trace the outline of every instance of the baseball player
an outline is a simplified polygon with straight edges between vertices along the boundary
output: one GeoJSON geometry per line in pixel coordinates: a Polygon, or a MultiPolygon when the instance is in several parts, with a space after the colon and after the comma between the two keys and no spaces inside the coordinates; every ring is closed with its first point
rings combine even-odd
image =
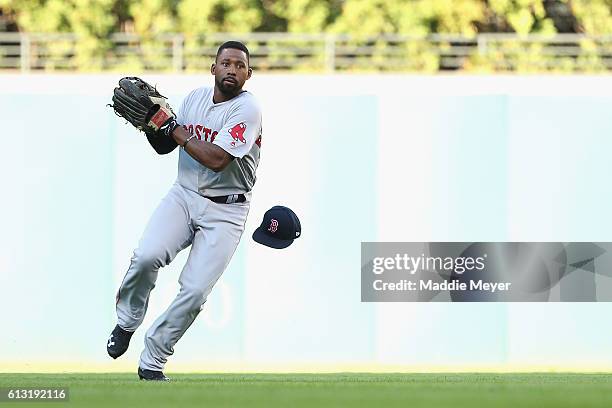
{"type": "Polygon", "coordinates": [[[247,46],[239,42],[229,41],[219,47],[211,72],[215,78],[215,86],[197,88],[185,97],[167,137],[147,137],[153,148],[160,154],[167,154],[180,145],[177,180],[154,212],[133,255],[129,268],[117,293],[116,308],[118,321],[107,342],[107,353],[115,359],[126,352],[131,336],[143,321],[147,308],[150,292],[154,288],[159,268],[169,264],[180,251],[191,245],[188,259],[179,277],[180,291],[165,312],[157,319],[145,334],[145,346],[140,358],[138,373],[141,379],[168,381],[162,370],[175,345],[196,318],[213,287],[229,263],[241,238],[249,209],[251,190],[256,180],[255,172],[259,162],[262,125],[261,110],[254,96],[242,87],[252,74],[247,46]]]}

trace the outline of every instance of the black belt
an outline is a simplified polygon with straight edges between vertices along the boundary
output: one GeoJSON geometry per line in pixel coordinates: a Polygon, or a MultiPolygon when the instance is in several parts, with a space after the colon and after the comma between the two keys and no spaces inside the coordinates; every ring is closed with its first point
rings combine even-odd
{"type": "Polygon", "coordinates": [[[241,203],[246,201],[246,198],[244,194],[231,194],[233,195],[220,196],[210,197],[206,196],[204,197],[216,203],[227,204],[237,203],[241,203]]]}

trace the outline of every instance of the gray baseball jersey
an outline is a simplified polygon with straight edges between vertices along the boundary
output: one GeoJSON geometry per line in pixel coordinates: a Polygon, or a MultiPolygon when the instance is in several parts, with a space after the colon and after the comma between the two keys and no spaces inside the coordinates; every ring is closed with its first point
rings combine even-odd
{"type": "Polygon", "coordinates": [[[209,141],[225,150],[235,158],[222,172],[215,172],[202,165],[181,148],[179,155],[178,183],[184,187],[205,196],[219,196],[249,192],[256,181],[255,172],[259,162],[262,126],[261,121],[262,117],[260,107],[253,95],[246,91],[226,102],[213,103],[213,87],[203,87],[194,90],[184,99],[177,116],[177,122],[183,125],[184,129],[201,140],[209,141]]]}
{"type": "Polygon", "coordinates": [[[255,173],[259,160],[261,137],[261,109],[250,92],[244,92],[226,102],[213,104],[213,88],[198,88],[185,97],[176,120],[199,139],[211,142],[227,151],[235,158],[223,171],[215,172],[200,164],[182,149],[180,149],[177,181],[153,213],[134,253],[128,270],[118,291],[116,307],[119,327],[132,332],[141,325],[147,309],[150,293],[155,286],[159,269],[170,263],[180,251],[191,245],[190,253],[179,279],[180,291],[165,312],[154,322],[145,335],[145,346],[140,359],[140,369],[162,370],[176,343],[195,320],[213,287],[229,263],[242,235],[249,210],[250,201],[229,204],[217,203],[204,197],[249,193],[255,182],[255,173]]]}

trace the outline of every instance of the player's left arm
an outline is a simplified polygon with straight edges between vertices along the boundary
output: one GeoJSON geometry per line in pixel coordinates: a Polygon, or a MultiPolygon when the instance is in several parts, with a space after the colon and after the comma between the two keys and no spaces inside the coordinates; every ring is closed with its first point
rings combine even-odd
{"type": "Polygon", "coordinates": [[[261,113],[258,107],[251,102],[238,105],[230,115],[224,126],[212,142],[191,138],[190,134],[181,127],[174,130],[172,135],[177,144],[184,147],[186,152],[201,164],[216,172],[220,172],[235,158],[240,158],[249,152],[261,132],[261,113]],[[189,137],[189,142],[185,145],[189,137]]]}

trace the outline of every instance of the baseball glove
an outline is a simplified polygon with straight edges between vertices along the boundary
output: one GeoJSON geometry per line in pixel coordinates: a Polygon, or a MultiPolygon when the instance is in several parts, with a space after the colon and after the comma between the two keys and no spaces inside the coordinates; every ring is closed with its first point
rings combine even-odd
{"type": "Polygon", "coordinates": [[[162,95],[152,86],[143,80],[137,77],[125,77],[119,80],[119,86],[114,89],[114,94],[112,98],[113,104],[111,106],[116,114],[125,119],[138,129],[145,132],[149,136],[170,135],[174,129],[179,125],[176,122],[176,116],[170,106],[167,102],[167,98],[162,95]]]}

